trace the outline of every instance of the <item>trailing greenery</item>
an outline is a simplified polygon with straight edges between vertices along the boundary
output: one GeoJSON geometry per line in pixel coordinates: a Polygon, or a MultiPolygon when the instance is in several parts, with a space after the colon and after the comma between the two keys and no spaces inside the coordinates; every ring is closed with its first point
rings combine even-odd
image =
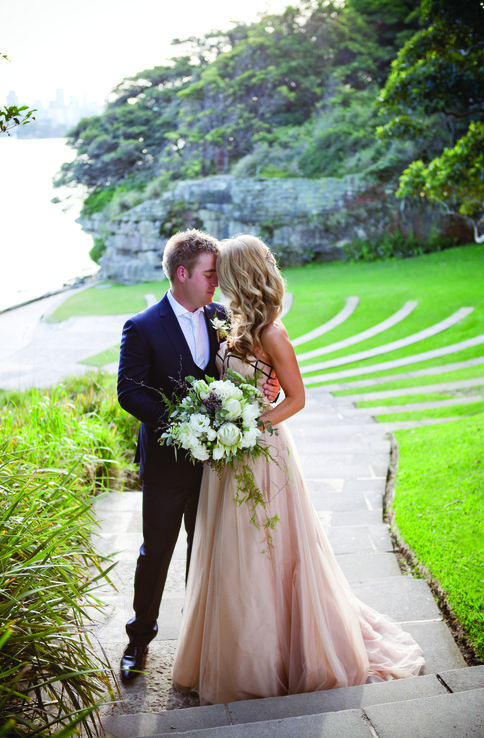
{"type": "Polygon", "coordinates": [[[413,554],[415,562],[423,574],[430,577],[438,589],[443,590],[450,609],[462,627],[465,635],[479,658],[484,662],[484,593],[482,585],[484,578],[484,479],[482,452],[484,445],[484,413],[471,419],[463,419],[447,425],[396,432],[399,450],[399,458],[394,503],[396,529],[413,554]]]}
{"type": "Polygon", "coordinates": [[[94,244],[92,248],[90,249],[89,253],[90,259],[99,265],[101,257],[102,257],[106,250],[106,242],[104,238],[93,238],[94,244]]]}

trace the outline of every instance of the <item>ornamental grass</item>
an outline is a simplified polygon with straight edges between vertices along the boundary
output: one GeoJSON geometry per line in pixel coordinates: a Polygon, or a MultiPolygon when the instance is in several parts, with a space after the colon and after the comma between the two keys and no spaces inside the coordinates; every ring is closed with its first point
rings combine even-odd
{"type": "Polygon", "coordinates": [[[114,697],[109,681],[109,664],[94,640],[92,625],[103,608],[96,598],[96,589],[109,578],[110,562],[94,552],[93,531],[96,525],[92,511],[93,497],[112,487],[120,488],[129,477],[128,459],[134,446],[135,426],[118,408],[112,379],[97,375],[72,380],[52,390],[31,390],[23,393],[3,392],[0,398],[0,736],[25,736],[72,735],[82,726],[83,736],[103,733],[97,711],[99,705],[114,697]]]}

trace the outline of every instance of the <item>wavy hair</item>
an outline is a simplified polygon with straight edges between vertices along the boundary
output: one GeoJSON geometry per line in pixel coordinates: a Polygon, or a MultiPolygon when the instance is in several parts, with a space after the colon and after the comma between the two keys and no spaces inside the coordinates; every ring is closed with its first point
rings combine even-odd
{"type": "Polygon", "coordinates": [[[221,290],[228,300],[231,314],[231,329],[227,340],[228,346],[233,353],[243,359],[253,356],[255,347],[262,349],[261,335],[265,327],[276,319],[282,311],[285,283],[274,258],[267,246],[257,237],[243,234],[222,242],[216,266],[218,279],[221,290]]]}

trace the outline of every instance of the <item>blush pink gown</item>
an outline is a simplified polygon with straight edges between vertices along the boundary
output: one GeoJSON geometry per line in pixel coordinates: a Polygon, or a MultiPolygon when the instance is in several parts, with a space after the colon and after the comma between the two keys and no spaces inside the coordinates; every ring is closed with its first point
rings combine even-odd
{"type": "MultiPolygon", "coordinates": [[[[269,464],[264,457],[249,461],[257,483],[264,493],[269,517],[277,513],[279,519],[269,546],[262,530],[266,514],[262,507],[256,508],[260,529],[251,523],[247,504],[235,504],[236,483],[232,469],[227,466],[221,479],[207,466],[203,474],[194,542],[181,627],[175,659],[173,679],[176,688],[198,692],[203,705],[323,690],[418,675],[424,663],[422,651],[410,635],[387,617],[367,606],[355,597],[334,556],[307,491],[292,438],[282,422],[278,427],[278,434],[266,435],[274,462],[269,464]]],[[[245,376],[252,375],[254,366],[229,355],[220,367],[222,376],[229,357],[231,368],[245,376]]]]}

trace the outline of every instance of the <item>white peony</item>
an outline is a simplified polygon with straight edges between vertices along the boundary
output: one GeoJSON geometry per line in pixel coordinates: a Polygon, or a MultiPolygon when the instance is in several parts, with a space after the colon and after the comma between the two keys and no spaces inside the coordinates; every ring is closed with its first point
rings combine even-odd
{"type": "Polygon", "coordinates": [[[242,434],[235,424],[231,423],[224,423],[218,431],[218,440],[220,444],[230,447],[234,446],[239,443],[242,434]]]}
{"type": "Polygon", "coordinates": [[[208,397],[209,393],[209,387],[205,380],[201,379],[197,380],[193,383],[193,387],[202,400],[204,400],[208,397]]]}

